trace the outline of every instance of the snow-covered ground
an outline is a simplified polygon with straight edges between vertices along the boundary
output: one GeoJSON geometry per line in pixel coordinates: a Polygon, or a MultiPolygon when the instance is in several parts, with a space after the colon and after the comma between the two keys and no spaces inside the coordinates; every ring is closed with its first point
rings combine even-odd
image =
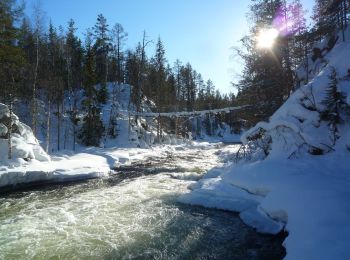
{"type": "Polygon", "coordinates": [[[251,163],[234,164],[228,167],[212,169],[203,179],[190,187],[193,191],[179,198],[180,202],[239,212],[242,219],[245,223],[256,228],[259,232],[276,234],[284,229],[289,233],[284,243],[287,251],[286,259],[349,259],[350,251],[348,236],[350,229],[348,224],[350,220],[350,177],[349,172],[350,166],[349,155],[342,151],[319,157],[309,155],[298,160],[280,159],[273,158],[251,163]]]}
{"type": "MultiPolygon", "coordinates": [[[[310,82],[296,90],[280,109],[266,122],[259,123],[242,137],[242,142],[247,148],[239,163],[231,163],[222,168],[215,168],[208,172],[206,176],[191,186],[192,192],[179,197],[179,202],[239,212],[241,219],[247,224],[256,228],[259,232],[276,234],[283,230],[289,233],[284,242],[287,254],[285,259],[350,259],[350,245],[348,237],[350,230],[350,121],[346,114],[349,109],[350,85],[350,42],[338,42],[334,48],[320,60],[310,61],[310,82]],[[336,70],[337,92],[344,96],[347,104],[342,107],[343,111],[339,112],[342,120],[337,126],[336,135],[332,124],[321,116],[325,112],[324,101],[331,80],[330,75],[336,70]]],[[[326,39],[319,47],[323,48],[328,43],[326,39]]],[[[228,150],[224,154],[231,154],[228,150]]]]}
{"type": "Polygon", "coordinates": [[[16,158],[10,161],[0,161],[0,187],[10,186],[40,182],[62,182],[92,178],[107,177],[111,173],[113,169],[125,165],[129,165],[135,162],[141,162],[151,158],[165,158],[170,153],[175,150],[180,151],[185,151],[192,148],[206,149],[216,145],[208,142],[189,142],[176,145],[159,145],[147,148],[98,148],[92,147],[81,149],[77,154],[70,151],[65,151],[52,155],[50,161],[41,161],[34,159],[26,161],[20,158],[16,158]]]}
{"type": "Polygon", "coordinates": [[[166,152],[176,148],[167,145],[148,149],[136,148],[105,148],[87,148],[78,153],[66,152],[62,152],[51,156],[51,161],[41,162],[35,159],[28,161],[21,159],[12,160],[0,166],[0,187],[44,181],[55,182],[67,181],[100,177],[107,177],[113,168],[123,165],[127,165],[136,161],[143,161],[150,157],[161,157],[166,156],[166,152]]]}

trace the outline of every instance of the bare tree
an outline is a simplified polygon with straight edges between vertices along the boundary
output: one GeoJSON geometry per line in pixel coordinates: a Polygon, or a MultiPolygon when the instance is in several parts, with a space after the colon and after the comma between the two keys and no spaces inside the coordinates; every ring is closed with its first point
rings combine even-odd
{"type": "Polygon", "coordinates": [[[123,81],[122,68],[122,62],[123,50],[122,52],[123,47],[128,35],[124,30],[123,26],[121,24],[117,23],[113,26],[112,32],[115,43],[115,48],[117,63],[117,72],[116,70],[117,75],[116,80],[117,78],[118,85],[123,81]]]}
{"type": "MultiPolygon", "coordinates": [[[[145,48],[146,48],[148,44],[152,43],[152,41],[147,39],[146,31],[144,31],[143,34],[142,46],[141,46],[139,67],[138,74],[138,79],[136,89],[136,112],[139,113],[141,112],[141,93],[143,89],[144,79],[144,73],[146,58],[145,48]]],[[[137,124],[138,118],[138,114],[137,116],[136,114],[135,119],[136,124],[137,124]]]]}

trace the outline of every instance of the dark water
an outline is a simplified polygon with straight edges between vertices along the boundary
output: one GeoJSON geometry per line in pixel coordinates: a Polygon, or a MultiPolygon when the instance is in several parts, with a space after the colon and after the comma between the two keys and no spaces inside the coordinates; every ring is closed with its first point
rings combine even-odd
{"type": "Polygon", "coordinates": [[[237,214],[229,212],[184,205],[177,202],[177,197],[188,191],[187,187],[198,174],[211,165],[202,162],[214,151],[193,151],[188,153],[172,154],[168,158],[122,168],[108,179],[97,179],[80,182],[27,188],[21,191],[4,193],[0,197],[0,259],[173,259],[282,259],[286,251],[281,245],[284,238],[283,234],[277,236],[261,235],[242,223],[237,214]]]}

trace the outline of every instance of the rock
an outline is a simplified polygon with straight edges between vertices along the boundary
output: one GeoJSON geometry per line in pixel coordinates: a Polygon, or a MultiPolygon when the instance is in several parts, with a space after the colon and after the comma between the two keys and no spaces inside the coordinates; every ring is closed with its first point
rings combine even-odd
{"type": "Polygon", "coordinates": [[[10,112],[8,108],[5,104],[0,103],[0,163],[7,161],[8,155],[8,126],[12,123],[11,145],[12,147],[12,157],[14,160],[19,159],[35,159],[39,161],[50,161],[49,155],[43,150],[38,141],[35,137],[30,127],[19,121],[18,117],[13,113],[10,121],[10,112]]]}

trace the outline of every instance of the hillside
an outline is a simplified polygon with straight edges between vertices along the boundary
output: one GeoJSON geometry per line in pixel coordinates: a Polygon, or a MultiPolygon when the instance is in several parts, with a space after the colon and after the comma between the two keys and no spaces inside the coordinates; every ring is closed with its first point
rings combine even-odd
{"type": "MultiPolygon", "coordinates": [[[[242,139],[244,145],[233,155],[239,162],[209,171],[205,177],[192,187],[192,192],[181,197],[180,202],[240,212],[241,218],[245,223],[254,227],[260,232],[276,234],[284,230],[289,233],[284,243],[287,253],[286,259],[347,259],[350,253],[348,242],[350,207],[349,199],[350,195],[349,157],[350,135],[349,109],[350,105],[350,43],[339,40],[333,49],[324,52],[321,58],[310,60],[309,82],[297,89],[273,115],[268,122],[261,122],[245,133],[242,139]]],[[[314,48],[326,49],[327,39],[314,48]]],[[[307,73],[301,65],[298,74],[300,78],[307,73]]]]}

